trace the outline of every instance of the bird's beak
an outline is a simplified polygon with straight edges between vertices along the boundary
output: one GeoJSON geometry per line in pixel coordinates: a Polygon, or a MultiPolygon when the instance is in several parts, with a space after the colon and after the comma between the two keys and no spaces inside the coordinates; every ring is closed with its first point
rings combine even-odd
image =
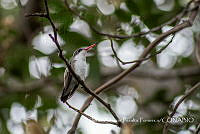
{"type": "Polygon", "coordinates": [[[87,47],[83,49],[87,51],[89,50],[96,46],[96,44],[94,44],[87,47]]]}

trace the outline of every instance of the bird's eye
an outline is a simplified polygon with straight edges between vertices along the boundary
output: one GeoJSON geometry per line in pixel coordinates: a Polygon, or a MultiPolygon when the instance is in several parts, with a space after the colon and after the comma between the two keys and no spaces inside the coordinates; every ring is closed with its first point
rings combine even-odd
{"type": "Polygon", "coordinates": [[[73,55],[75,56],[83,50],[81,47],[80,49],[78,49],[75,51],[73,55]]]}
{"type": "Polygon", "coordinates": [[[83,51],[82,50],[81,47],[78,51],[79,52],[83,51]]]}

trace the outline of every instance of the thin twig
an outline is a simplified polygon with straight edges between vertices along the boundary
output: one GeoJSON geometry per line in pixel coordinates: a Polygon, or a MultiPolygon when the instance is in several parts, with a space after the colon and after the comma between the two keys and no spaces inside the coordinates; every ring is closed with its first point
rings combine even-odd
{"type": "MultiPolygon", "coordinates": [[[[198,8],[194,9],[196,10],[191,11],[191,13],[189,19],[189,20],[177,25],[177,26],[166,32],[161,34],[161,35],[146,47],[143,52],[139,59],[139,60],[146,57],[151,51],[154,47],[155,47],[164,39],[171,34],[174,34],[179,31],[187,27],[193,26],[192,25],[194,20],[197,14],[198,10],[198,8]]],[[[143,61],[138,61],[140,62],[136,62],[136,64],[132,65],[133,66],[126,70],[125,70],[110,80],[103,84],[95,90],[95,93],[98,94],[105,90],[107,88],[111,86],[116,83],[123,78],[132,71],[136,69],[142,62],[143,61]]],[[[75,119],[72,128],[69,130],[68,134],[74,134],[78,125],[79,121],[82,115],[78,114],[75,119]]],[[[87,109],[94,98],[95,97],[91,96],[87,98],[87,99],[81,108],[80,112],[81,111],[83,112],[87,109]]]]}
{"type": "Polygon", "coordinates": [[[25,17],[45,17],[46,19],[47,15],[46,13],[34,13],[32,14],[25,14],[25,17]]]}
{"type": "Polygon", "coordinates": [[[119,123],[117,124],[120,128],[121,124],[121,123],[118,117],[112,109],[110,105],[110,104],[107,103],[98,96],[91,90],[87,87],[83,80],[81,80],[81,78],[77,75],[76,74],[69,63],[64,57],[63,54],[63,50],[61,48],[59,43],[57,39],[57,30],[50,16],[49,11],[47,0],[44,0],[46,14],[42,13],[26,14],[25,16],[29,17],[30,16],[34,16],[43,17],[48,19],[52,27],[53,31],[53,35],[51,34],[49,34],[50,37],[57,47],[59,53],[59,57],[64,61],[68,69],[72,74],[75,79],[83,86],[84,91],[88,93],[93,96],[109,110],[109,111],[117,121],[119,123]]]}
{"type": "MultiPolygon", "coordinates": [[[[190,96],[197,90],[200,85],[200,82],[199,82],[196,84],[191,88],[187,91],[183,97],[180,97],[182,98],[178,101],[173,109],[172,113],[167,117],[167,119],[171,119],[173,117],[177,110],[179,106],[186,98],[190,96]]],[[[167,134],[168,130],[169,124],[167,121],[164,126],[163,133],[163,134],[167,134]]]]}
{"type": "Polygon", "coordinates": [[[24,9],[24,7],[21,2],[22,1],[18,0],[16,1],[19,8],[24,9]]]}
{"type": "Polygon", "coordinates": [[[191,10],[188,10],[189,7],[193,1],[193,0],[190,1],[187,5],[178,15],[174,17],[170,20],[158,26],[153,28],[146,32],[141,32],[135,33],[131,35],[114,35],[106,33],[101,32],[96,29],[91,23],[87,21],[87,19],[82,16],[69,6],[69,2],[68,4],[67,0],[64,0],[64,2],[69,11],[80,18],[81,19],[88,23],[88,24],[93,31],[97,34],[104,36],[106,36],[112,38],[124,39],[136,37],[141,37],[152,32],[158,31],[158,30],[162,29],[163,26],[172,24],[173,23],[177,21],[178,20],[179,20],[191,10]]]}
{"type": "Polygon", "coordinates": [[[196,130],[195,134],[199,134],[200,132],[200,122],[197,126],[197,130],[196,130]]]}
{"type": "Polygon", "coordinates": [[[112,39],[110,39],[112,51],[113,51],[114,55],[118,61],[122,63],[123,65],[128,64],[134,63],[142,61],[145,61],[159,54],[169,46],[169,45],[173,40],[175,36],[174,34],[173,36],[169,42],[168,41],[167,45],[164,46],[159,50],[153,54],[152,54],[149,56],[145,58],[141,58],[138,60],[131,61],[129,62],[125,62],[120,59],[117,55],[116,51],[114,50],[113,43],[112,39]]]}
{"type": "Polygon", "coordinates": [[[90,120],[96,123],[103,124],[109,124],[118,125],[118,123],[117,122],[109,121],[99,121],[84,113],[72,106],[67,102],[65,102],[69,107],[70,108],[82,115],[89,119],[90,120]]]}

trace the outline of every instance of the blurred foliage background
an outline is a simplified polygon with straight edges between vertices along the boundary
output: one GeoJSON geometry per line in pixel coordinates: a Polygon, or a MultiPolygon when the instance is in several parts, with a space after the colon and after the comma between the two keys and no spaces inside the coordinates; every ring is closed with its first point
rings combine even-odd
{"type": "MultiPolygon", "coordinates": [[[[67,133],[71,126],[75,117],[76,113],[60,102],[59,98],[63,85],[63,75],[65,67],[63,62],[57,55],[56,47],[47,34],[52,33],[52,29],[49,23],[46,19],[37,17],[27,18],[23,17],[27,13],[44,12],[44,5],[42,0],[0,0],[0,109],[0,134],[41,134],[45,133],[56,134],[60,134],[67,133]]],[[[107,33],[119,35],[130,35],[137,32],[146,31],[154,27],[158,26],[171,19],[181,12],[189,1],[187,0],[69,0],[70,7],[86,19],[86,22],[80,19],[69,11],[62,0],[48,0],[51,16],[58,29],[59,41],[64,51],[65,56],[69,59],[73,53],[77,48],[87,46],[93,43],[97,43],[98,45],[88,58],[89,68],[89,75],[86,82],[88,86],[94,89],[129,67],[134,64],[122,65],[117,63],[110,46],[110,42],[108,38],[97,34],[89,27],[88,23],[100,31],[107,33]]],[[[121,119],[137,119],[141,118],[146,119],[160,119],[166,116],[168,112],[173,105],[184,93],[190,87],[200,80],[200,68],[195,55],[195,52],[200,29],[200,12],[198,15],[193,26],[185,29],[175,35],[175,37],[169,47],[160,54],[143,63],[140,67],[100,95],[105,100],[110,103],[121,119]]],[[[147,45],[155,39],[160,34],[168,29],[172,28],[176,24],[172,24],[163,27],[162,29],[142,37],[138,37],[127,39],[118,39],[114,40],[114,46],[119,57],[124,61],[131,61],[137,59],[147,45]]],[[[196,92],[194,95],[182,103],[176,114],[177,117],[195,117],[194,123],[177,123],[170,129],[170,133],[188,134],[192,134],[195,130],[200,117],[200,92],[196,92]]],[[[109,125],[96,124],[87,119],[82,117],[78,127],[77,133],[83,134],[102,133],[100,134],[120,133],[120,129],[115,126],[109,125]]],[[[135,134],[161,134],[164,123],[152,123],[144,122],[142,123],[133,123],[126,128],[133,130],[135,134]]],[[[88,108],[87,113],[96,119],[103,120],[113,120],[112,116],[98,102],[93,101],[92,105],[88,108]]],[[[75,107],[80,108],[88,95],[80,89],[69,101],[75,107]]],[[[159,44],[152,53],[168,43],[173,36],[171,36],[159,44]]],[[[181,19],[187,19],[187,16],[181,19]]]]}

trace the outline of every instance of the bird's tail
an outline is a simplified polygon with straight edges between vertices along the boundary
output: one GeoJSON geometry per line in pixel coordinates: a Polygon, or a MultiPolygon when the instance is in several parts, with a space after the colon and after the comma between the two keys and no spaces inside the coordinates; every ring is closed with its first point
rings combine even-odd
{"type": "MultiPolygon", "coordinates": [[[[63,92],[60,98],[60,99],[64,104],[68,99],[68,95],[64,95],[63,92]]],[[[64,90],[64,89],[63,88],[63,90],[64,90]]]]}
{"type": "Polygon", "coordinates": [[[60,100],[64,103],[69,99],[70,93],[71,92],[65,93],[66,89],[64,87],[60,100]]]}

